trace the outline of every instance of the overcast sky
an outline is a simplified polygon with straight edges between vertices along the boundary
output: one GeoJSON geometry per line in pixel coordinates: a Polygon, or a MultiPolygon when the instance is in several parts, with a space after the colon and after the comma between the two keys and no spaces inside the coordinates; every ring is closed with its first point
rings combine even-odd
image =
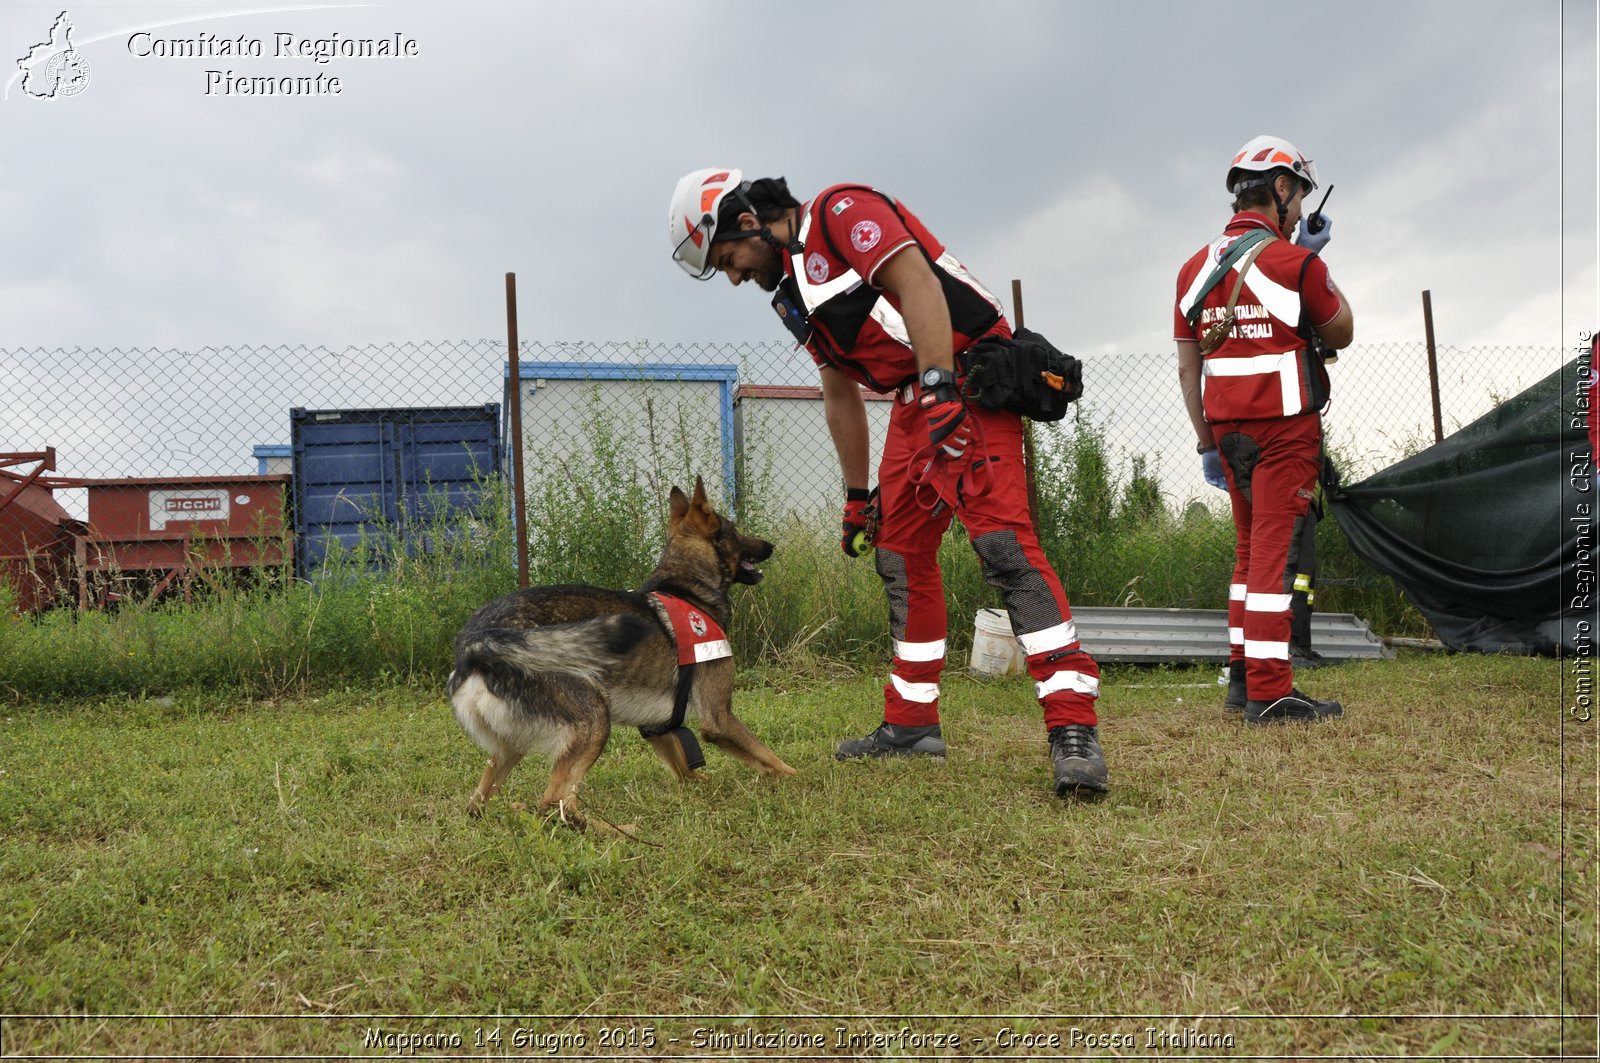
{"type": "Polygon", "coordinates": [[[503,273],[517,272],[522,337],[537,340],[768,340],[782,335],[763,295],[718,281],[698,286],[669,261],[666,202],[680,174],[710,164],[785,176],[802,199],[836,181],[870,182],[902,199],[997,293],[1022,278],[1029,322],[1075,353],[1168,350],[1176,267],[1227,220],[1223,173],[1236,148],[1259,132],[1288,137],[1318,163],[1336,228],[1325,257],[1356,310],[1358,344],[1420,339],[1420,290],[1431,289],[1440,343],[1566,346],[1596,321],[1596,32],[1594,0],[1411,0],[1223,5],[1157,0],[898,0],[785,4],[720,0],[484,0],[467,4],[69,6],[75,41],[91,77],[80,93],[43,100],[26,95],[14,61],[48,38],[60,5],[5,5],[5,91],[0,120],[0,347],[325,344],[494,337],[504,333],[503,273]],[[274,57],[279,32],[303,38],[411,38],[414,57],[312,60],[274,57]],[[208,94],[208,69],[248,77],[338,77],[340,94],[290,98],[208,94]],[[262,57],[141,57],[151,41],[194,40],[201,34],[262,41],[262,57]]]}

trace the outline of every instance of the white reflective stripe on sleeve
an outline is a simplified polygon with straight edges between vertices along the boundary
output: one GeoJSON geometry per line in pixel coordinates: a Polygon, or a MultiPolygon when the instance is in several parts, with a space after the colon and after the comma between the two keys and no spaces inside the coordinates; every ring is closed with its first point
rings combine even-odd
{"type": "Polygon", "coordinates": [[[1247,586],[1244,584],[1230,584],[1229,594],[1230,600],[1241,601],[1245,599],[1247,592],[1247,586]]]}
{"type": "Polygon", "coordinates": [[[1069,620],[1058,625],[1039,631],[1017,635],[1018,640],[1026,655],[1044,653],[1063,648],[1077,642],[1077,637],[1073,622],[1069,620]]]}
{"type": "Polygon", "coordinates": [[[1246,595],[1245,602],[1245,609],[1251,611],[1273,613],[1281,613],[1292,608],[1292,594],[1274,594],[1251,592],[1246,595]]]}
{"type": "Polygon", "coordinates": [[[730,643],[726,640],[715,640],[697,644],[694,647],[696,662],[705,662],[732,656],[730,643]]]}
{"type": "Polygon", "coordinates": [[[912,683],[902,680],[899,676],[891,674],[890,678],[892,686],[901,697],[908,701],[925,704],[937,701],[939,697],[939,685],[935,683],[912,683]]]}
{"type": "Polygon", "coordinates": [[[895,658],[909,662],[927,662],[941,660],[946,656],[946,641],[942,639],[929,642],[915,642],[893,641],[893,654],[895,658]]]}
{"type": "Polygon", "coordinates": [[[1261,660],[1290,660],[1289,642],[1259,641],[1247,640],[1243,642],[1244,653],[1247,658],[1261,660]]]}
{"type": "Polygon", "coordinates": [[[1228,632],[1230,645],[1242,645],[1244,641],[1243,627],[1229,627],[1228,632]]]}
{"type": "Polygon", "coordinates": [[[1063,670],[1036,684],[1037,697],[1041,699],[1052,693],[1067,690],[1097,698],[1099,691],[1099,679],[1077,671],[1063,670]]]}

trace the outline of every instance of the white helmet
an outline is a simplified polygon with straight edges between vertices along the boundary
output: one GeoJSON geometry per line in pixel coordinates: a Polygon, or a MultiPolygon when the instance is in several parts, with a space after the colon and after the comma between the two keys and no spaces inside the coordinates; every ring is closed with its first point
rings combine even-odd
{"type": "Polygon", "coordinates": [[[1314,163],[1287,140],[1269,135],[1258,135],[1243,146],[1233,158],[1227,174],[1226,190],[1234,194],[1249,188],[1269,182],[1276,171],[1281,169],[1302,179],[1307,185],[1305,190],[1307,194],[1318,186],[1314,163]]]}
{"type": "Polygon", "coordinates": [[[708,260],[710,246],[716,235],[718,211],[723,199],[730,193],[739,189],[743,180],[741,170],[709,168],[691,172],[678,181],[669,206],[669,241],[673,247],[673,257],[685,271],[697,279],[706,280],[716,272],[708,260]]]}

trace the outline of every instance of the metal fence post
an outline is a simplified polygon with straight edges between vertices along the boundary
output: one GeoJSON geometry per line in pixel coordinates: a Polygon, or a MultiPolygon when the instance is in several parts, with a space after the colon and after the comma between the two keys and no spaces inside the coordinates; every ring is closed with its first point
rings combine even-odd
{"type": "Polygon", "coordinates": [[[514,490],[513,512],[518,588],[527,588],[529,583],[523,466],[520,366],[515,277],[514,271],[505,274],[510,379],[509,410],[514,490]]]}
{"type": "Polygon", "coordinates": [[[1439,443],[1443,439],[1439,380],[1432,311],[1431,306],[1431,290],[1422,290],[1422,297],[1433,422],[1435,442],[1439,443]]]}
{"type": "MultiPolygon", "coordinates": [[[[1034,443],[1033,423],[1030,419],[1022,418],[1024,431],[1023,438],[1029,516],[1030,522],[1037,532],[1038,518],[1036,454],[1034,443]]],[[[1011,282],[1014,324],[1017,329],[1024,328],[1024,316],[1021,285],[1021,280],[1013,278],[1011,282]]]]}

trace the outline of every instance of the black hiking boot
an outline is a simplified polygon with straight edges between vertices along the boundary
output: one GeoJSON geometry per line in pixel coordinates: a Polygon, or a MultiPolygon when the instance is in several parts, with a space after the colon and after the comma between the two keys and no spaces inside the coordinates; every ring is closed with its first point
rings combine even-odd
{"type": "Polygon", "coordinates": [[[1244,719],[1247,724],[1256,725],[1289,722],[1314,722],[1342,715],[1342,706],[1338,702],[1315,699],[1293,688],[1289,694],[1274,700],[1248,700],[1244,710],[1244,719]]]}
{"type": "Polygon", "coordinates": [[[1291,656],[1290,661],[1292,669],[1296,672],[1314,669],[1327,666],[1330,662],[1314,649],[1303,647],[1296,644],[1291,644],[1291,656]]]}
{"type": "Polygon", "coordinates": [[[1227,691],[1224,704],[1225,711],[1231,713],[1240,713],[1244,711],[1248,701],[1246,684],[1245,661],[1230,661],[1227,671],[1228,676],[1227,691]]]}
{"type": "Polygon", "coordinates": [[[1108,771],[1098,739],[1096,726],[1073,724],[1052,728],[1049,733],[1049,745],[1054,768],[1054,789],[1057,796],[1093,800],[1108,791],[1108,771]]]}
{"type": "Polygon", "coordinates": [[[947,755],[939,724],[920,726],[898,725],[885,722],[864,738],[843,741],[837,747],[836,758],[841,761],[865,757],[920,756],[942,759],[947,755]]]}

